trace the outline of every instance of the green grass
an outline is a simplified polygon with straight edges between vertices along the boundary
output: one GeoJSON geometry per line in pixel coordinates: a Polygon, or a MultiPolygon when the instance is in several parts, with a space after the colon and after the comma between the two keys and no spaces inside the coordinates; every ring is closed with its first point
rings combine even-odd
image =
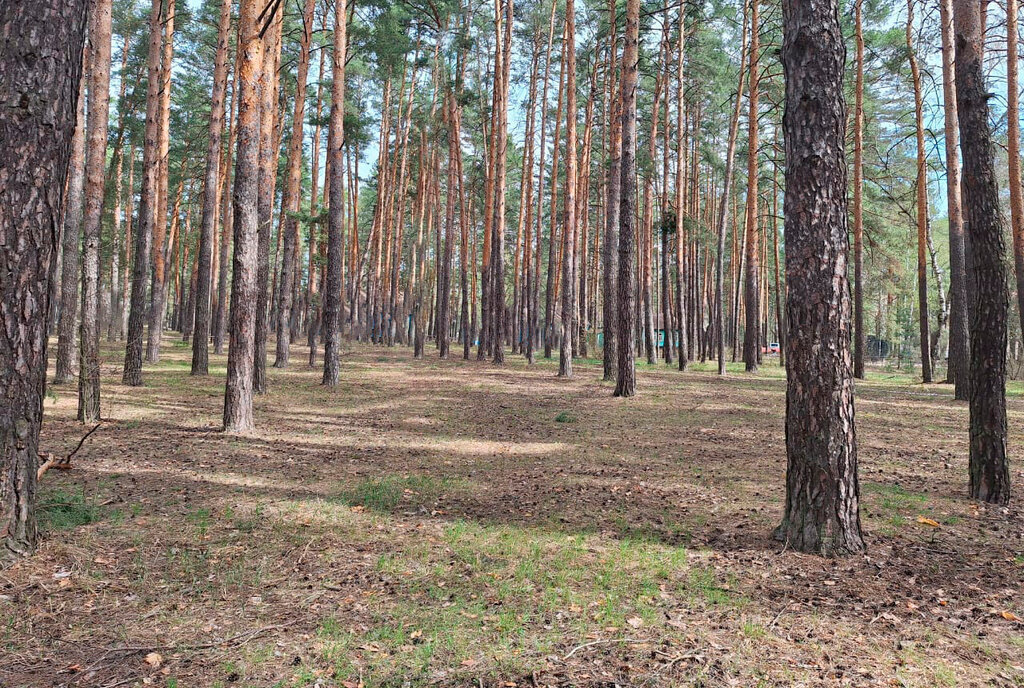
{"type": "MultiPolygon", "coordinates": [[[[524,676],[544,665],[545,657],[563,652],[587,638],[652,637],[652,642],[682,632],[665,625],[665,606],[672,599],[687,598],[700,608],[740,609],[746,602],[736,591],[736,581],[723,580],[698,552],[640,539],[607,540],[597,535],[570,534],[555,530],[455,521],[444,526],[439,546],[420,541],[398,541],[376,559],[376,572],[395,593],[388,602],[374,606],[372,621],[365,627],[346,625],[343,616],[322,618],[317,633],[317,667],[328,666],[336,681],[363,679],[367,686],[426,685],[439,669],[446,669],[449,682],[480,676],[524,676]]],[[[361,496],[378,499],[383,489],[403,484],[393,480],[361,482],[361,496]]],[[[758,629],[741,627],[737,620],[737,631],[756,638],[758,629]]]]}
{"type": "Polygon", "coordinates": [[[103,510],[90,498],[86,497],[83,489],[77,492],[68,492],[58,489],[40,497],[36,512],[40,528],[44,531],[58,531],[67,530],[99,521],[103,515],[103,510]]]}
{"type": "Polygon", "coordinates": [[[561,411],[555,418],[555,422],[562,423],[573,423],[577,420],[575,416],[566,411],[561,411]]]}
{"type": "Polygon", "coordinates": [[[408,499],[412,504],[432,499],[445,492],[457,488],[456,482],[446,478],[440,479],[424,475],[410,475],[408,476],[388,476],[377,479],[364,479],[351,488],[343,491],[340,496],[342,502],[350,506],[358,506],[377,512],[386,513],[394,511],[403,499],[408,499]]]}

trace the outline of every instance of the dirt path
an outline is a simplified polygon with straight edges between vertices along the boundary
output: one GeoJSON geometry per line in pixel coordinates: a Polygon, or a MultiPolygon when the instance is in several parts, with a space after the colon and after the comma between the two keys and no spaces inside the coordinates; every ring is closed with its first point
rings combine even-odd
{"type": "MultiPolygon", "coordinates": [[[[48,473],[42,487],[44,542],[37,556],[0,573],[0,686],[585,685],[1024,685],[1024,593],[1024,515],[1018,498],[1009,510],[981,507],[966,501],[966,411],[946,387],[913,385],[880,373],[858,386],[857,417],[867,555],[834,562],[788,552],[770,537],[784,499],[783,380],[777,367],[756,378],[642,368],[637,399],[613,400],[595,365],[580,364],[575,381],[559,381],[550,361],[531,368],[516,359],[502,369],[474,361],[412,361],[409,350],[357,347],[344,353],[341,386],[333,392],[318,386],[319,373],[301,365],[270,371],[270,392],[256,401],[258,433],[246,438],[220,434],[224,359],[216,356],[208,380],[188,376],[188,348],[170,345],[140,390],[119,385],[119,348],[104,349],[104,424],[77,454],[73,471],[48,473]]],[[[74,421],[75,390],[62,386],[46,404],[44,449],[62,454],[72,449],[85,430],[74,421]]],[[[1011,455],[1020,454],[1024,401],[1010,399],[1011,455]]],[[[1024,485],[1019,461],[1011,477],[1024,485]]]]}

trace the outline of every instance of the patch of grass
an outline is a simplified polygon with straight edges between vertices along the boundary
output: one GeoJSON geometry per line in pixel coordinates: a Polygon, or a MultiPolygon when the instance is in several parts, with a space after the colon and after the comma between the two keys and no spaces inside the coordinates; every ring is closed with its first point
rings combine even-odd
{"type": "Polygon", "coordinates": [[[40,499],[37,508],[37,516],[40,527],[45,531],[60,531],[94,523],[102,519],[102,509],[91,499],[86,497],[83,490],[71,493],[58,489],[40,499]]]}
{"type": "Polygon", "coordinates": [[[365,479],[356,484],[353,488],[343,491],[340,496],[341,500],[350,506],[361,506],[373,511],[385,513],[394,511],[405,498],[415,503],[435,498],[440,494],[453,488],[455,484],[451,479],[421,475],[410,475],[408,476],[388,476],[377,479],[365,479]]]}
{"type": "Polygon", "coordinates": [[[561,411],[555,418],[555,422],[562,423],[575,423],[577,420],[575,416],[566,411],[561,411]]]}

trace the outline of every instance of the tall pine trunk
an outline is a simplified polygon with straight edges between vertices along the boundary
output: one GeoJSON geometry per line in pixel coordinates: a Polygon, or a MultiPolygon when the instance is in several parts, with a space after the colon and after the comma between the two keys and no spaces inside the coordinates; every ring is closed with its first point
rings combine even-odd
{"type": "Polygon", "coordinates": [[[1007,454],[1007,426],[1005,392],[1008,301],[1005,263],[1006,255],[989,116],[988,93],[983,70],[983,24],[980,6],[975,0],[953,0],[956,61],[956,90],[963,164],[963,201],[973,267],[972,273],[977,303],[971,324],[970,361],[970,418],[969,493],[972,499],[999,504],[1008,503],[1010,496],[1010,481],[1007,454]]]}
{"type": "Polygon", "coordinates": [[[339,373],[339,349],[342,282],[341,266],[344,236],[343,208],[344,204],[343,161],[342,152],[344,145],[345,64],[347,45],[346,0],[336,0],[332,63],[332,80],[330,117],[327,155],[329,168],[328,191],[329,196],[327,249],[326,282],[323,323],[324,355],[323,384],[333,388],[337,384],[339,373]]]}
{"type": "Polygon", "coordinates": [[[261,75],[265,54],[257,16],[262,5],[261,0],[241,0],[238,29],[237,83],[238,87],[237,150],[233,195],[234,241],[230,303],[230,327],[224,412],[224,428],[225,432],[244,433],[254,430],[253,397],[253,378],[257,292],[258,214],[258,193],[261,109],[261,75]]]}
{"type": "Polygon", "coordinates": [[[193,343],[191,375],[208,375],[210,319],[212,279],[212,257],[216,236],[218,209],[220,201],[219,188],[221,173],[220,164],[222,152],[221,141],[225,111],[225,97],[227,82],[227,60],[231,18],[231,0],[222,0],[218,28],[218,34],[212,90],[203,204],[200,233],[196,283],[193,343]]]}
{"type": "Polygon", "coordinates": [[[100,247],[104,199],[111,57],[112,0],[94,0],[91,10],[90,26],[91,68],[89,76],[89,111],[85,189],[85,210],[83,226],[84,241],[83,246],[81,315],[78,419],[84,422],[98,421],[100,417],[99,309],[100,247]]]}
{"type": "Polygon", "coordinates": [[[787,465],[785,513],[776,535],[795,550],[829,556],[856,553],[864,549],[859,516],[859,493],[850,344],[851,298],[846,272],[848,247],[847,174],[845,159],[846,108],[843,95],[845,53],[837,0],[819,3],[783,0],[783,69],[785,77],[785,109],[783,120],[786,165],[784,201],[788,319],[786,431],[787,465]]]}
{"type": "Polygon", "coordinates": [[[635,288],[636,236],[636,135],[639,20],[640,6],[639,0],[627,0],[620,94],[621,133],[622,139],[621,164],[618,296],[618,369],[614,396],[635,396],[636,388],[635,356],[636,300],[635,288]]]}

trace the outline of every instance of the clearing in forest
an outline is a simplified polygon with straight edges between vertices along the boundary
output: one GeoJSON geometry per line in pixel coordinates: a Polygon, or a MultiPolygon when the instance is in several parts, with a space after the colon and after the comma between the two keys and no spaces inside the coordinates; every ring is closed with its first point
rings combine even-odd
{"type": "MultiPolygon", "coordinates": [[[[579,361],[573,381],[556,379],[556,360],[529,367],[517,358],[500,367],[474,361],[413,359],[408,349],[355,345],[343,351],[339,387],[328,391],[296,346],[287,370],[270,369],[269,393],[256,399],[257,432],[247,438],[220,433],[225,359],[213,356],[210,378],[191,378],[187,346],[166,344],[160,364],[146,370],[144,388],[121,386],[118,347],[103,349],[104,423],[75,456],[73,471],[51,471],[43,478],[39,502],[43,539],[38,553],[0,574],[0,686],[60,686],[697,685],[1024,685],[1024,510],[979,505],[966,499],[967,411],[947,386],[913,384],[900,374],[875,371],[857,385],[857,425],[867,554],[834,561],[793,553],[769,539],[784,497],[784,377],[777,365],[720,378],[702,364],[687,372],[640,365],[638,397],[615,400],[595,361],[579,361]]],[[[67,454],[86,430],[74,420],[77,398],[71,386],[55,386],[46,402],[42,448],[67,454]]],[[[1020,452],[1024,388],[1010,386],[1011,455],[1020,452]]]]}

